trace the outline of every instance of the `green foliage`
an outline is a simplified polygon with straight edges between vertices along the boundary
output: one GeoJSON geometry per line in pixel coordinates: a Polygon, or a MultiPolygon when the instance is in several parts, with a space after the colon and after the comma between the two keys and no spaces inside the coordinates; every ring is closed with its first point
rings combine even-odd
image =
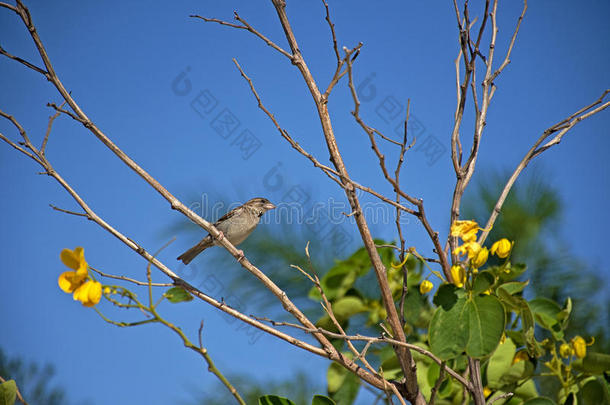
{"type": "MultiPolygon", "coordinates": [[[[259,397],[258,402],[259,405],[295,405],[295,403],[288,399],[274,395],[267,395],[259,397]]],[[[315,395],[312,400],[311,405],[336,405],[336,403],[331,399],[325,396],[319,395],[315,395]]]]}
{"type": "MultiPolygon", "coordinates": [[[[354,374],[336,363],[331,363],[327,372],[327,379],[328,385],[327,389],[330,396],[335,403],[342,404],[349,404],[353,403],[358,394],[360,386],[360,379],[354,374]]],[[[350,357],[351,353],[344,353],[344,355],[350,357]]]]}
{"type": "Polygon", "coordinates": [[[174,303],[185,302],[193,300],[193,296],[181,287],[172,287],[166,291],[163,295],[169,302],[174,303]]]}
{"type": "Polygon", "coordinates": [[[52,386],[52,380],[55,372],[52,366],[48,364],[41,367],[41,366],[35,363],[26,363],[22,359],[14,357],[9,359],[0,348],[0,376],[17,382],[19,390],[24,397],[30,404],[43,405],[62,405],[67,403],[66,395],[62,388],[52,386]]]}
{"type": "Polygon", "coordinates": [[[16,384],[14,380],[8,380],[1,384],[0,385],[0,405],[14,405],[16,398],[17,388],[16,384]]]}
{"type": "Polygon", "coordinates": [[[456,294],[456,299],[452,305],[441,306],[437,308],[430,324],[429,337],[432,352],[444,360],[452,359],[464,352],[471,357],[479,358],[486,357],[494,351],[500,340],[504,331],[505,321],[505,311],[497,298],[492,296],[474,296],[466,297],[462,291],[458,290],[460,294],[456,294]]]}

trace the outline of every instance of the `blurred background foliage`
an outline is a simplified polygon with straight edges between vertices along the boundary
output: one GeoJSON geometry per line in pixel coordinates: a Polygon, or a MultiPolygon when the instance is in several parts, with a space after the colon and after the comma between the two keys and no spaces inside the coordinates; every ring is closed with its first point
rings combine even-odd
{"type": "Polygon", "coordinates": [[[55,374],[54,367],[49,364],[41,365],[35,362],[27,362],[20,358],[16,357],[9,357],[0,347],[0,376],[7,380],[12,379],[16,381],[18,388],[28,403],[34,405],[63,405],[67,403],[67,396],[64,389],[54,384],[52,380],[55,374]]]}

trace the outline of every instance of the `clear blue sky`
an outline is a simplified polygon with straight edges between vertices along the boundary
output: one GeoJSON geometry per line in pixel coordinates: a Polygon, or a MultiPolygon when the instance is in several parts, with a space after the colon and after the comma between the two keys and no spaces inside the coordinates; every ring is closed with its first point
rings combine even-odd
{"type": "MultiPolygon", "coordinates": [[[[279,203],[293,184],[317,191],[315,199],[344,201],[342,192],[287,145],[262,113],[230,60],[235,56],[254,82],[266,105],[299,142],[326,163],[328,157],[311,99],[295,67],[251,34],[187,18],[190,13],[231,20],[233,9],[262,32],[288,49],[270,1],[232,1],[136,2],[27,2],[56,70],[79,104],[104,132],[179,198],[194,205],[204,193],[220,193],[239,202],[259,194],[279,203]],[[213,118],[226,108],[240,123],[226,139],[214,130],[213,118]],[[215,110],[200,117],[189,104],[201,92],[215,100],[215,110]],[[245,160],[237,137],[247,128],[261,145],[245,160]],[[171,87],[180,72],[187,72],[193,90],[181,97],[171,87]],[[263,179],[279,162],[283,183],[275,190],[263,179]]],[[[91,222],[51,211],[49,203],[71,210],[77,207],[51,178],[37,175],[39,167],[4,144],[0,146],[0,200],[2,292],[0,296],[0,345],[8,354],[57,366],[56,382],[66,388],[73,403],[168,404],[188,399],[193,387],[208,387],[214,380],[198,357],[181,347],[175,335],[157,326],[123,329],[109,326],[58,289],[56,279],[64,269],[59,259],[61,248],[83,246],[90,265],[111,272],[142,278],[146,262],[91,222]]],[[[610,85],[609,2],[544,1],[531,2],[509,66],[497,81],[498,88],[489,116],[478,167],[481,172],[514,167],[541,131],[596,98],[610,85]]],[[[424,128],[421,139],[433,136],[447,146],[455,105],[456,24],[451,2],[358,1],[329,1],[340,45],[353,46],[361,41],[365,44],[356,62],[356,83],[371,79],[376,92],[363,102],[363,115],[370,124],[391,135],[401,119],[381,114],[390,102],[412,99],[412,111],[424,128]]],[[[170,228],[182,219],[169,205],[80,125],[65,118],[57,120],[47,151],[53,164],[102,217],[153,252],[166,242],[170,228]]],[[[582,123],[527,170],[542,166],[549,182],[561,190],[566,209],[561,228],[576,255],[598,265],[606,282],[610,279],[606,262],[609,188],[610,111],[582,123]]],[[[206,319],[205,343],[221,370],[282,377],[297,369],[325,370],[325,362],[265,335],[251,346],[245,333],[201,302],[167,308],[165,313],[194,337],[200,319],[206,319]]],[[[0,108],[14,115],[39,143],[51,111],[45,105],[60,99],[43,77],[4,57],[0,61],[0,108]]],[[[405,188],[426,201],[430,222],[446,236],[449,201],[455,179],[447,152],[431,166],[422,152],[410,151],[403,176],[405,188]]],[[[349,115],[352,105],[346,86],[339,86],[330,101],[337,138],[353,178],[389,194],[367,140],[349,115]]],[[[320,85],[325,87],[335,66],[322,4],[289,0],[288,13],[303,53],[320,85]]],[[[40,64],[28,34],[15,15],[0,9],[0,44],[10,52],[40,64]]],[[[500,6],[498,53],[502,55],[521,7],[517,1],[500,6]]],[[[198,237],[183,234],[160,258],[172,266],[177,255],[198,237]]],[[[408,226],[409,244],[431,249],[415,221],[408,226]]],[[[241,271],[238,267],[220,268],[211,260],[201,261],[200,271],[213,272],[223,281],[223,271],[241,271]]],[[[394,226],[373,223],[375,236],[393,239],[394,226]]],[[[0,130],[16,139],[13,129],[1,121],[0,130]]],[[[322,386],[324,374],[315,376],[322,386]]],[[[355,238],[348,249],[358,247],[355,238]]]]}

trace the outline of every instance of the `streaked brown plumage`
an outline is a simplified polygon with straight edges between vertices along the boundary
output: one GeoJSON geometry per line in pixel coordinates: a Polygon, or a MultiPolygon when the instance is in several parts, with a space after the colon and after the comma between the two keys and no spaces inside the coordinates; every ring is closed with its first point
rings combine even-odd
{"type": "MultiPolygon", "coordinates": [[[[269,210],[274,209],[276,206],[264,198],[253,198],[239,207],[230,211],[219,219],[214,225],[232,244],[236,246],[243,242],[252,232],[258,224],[262,215],[269,210]]],[[[204,250],[219,243],[208,234],[205,238],[177,258],[185,264],[189,264],[192,260],[204,250]]]]}

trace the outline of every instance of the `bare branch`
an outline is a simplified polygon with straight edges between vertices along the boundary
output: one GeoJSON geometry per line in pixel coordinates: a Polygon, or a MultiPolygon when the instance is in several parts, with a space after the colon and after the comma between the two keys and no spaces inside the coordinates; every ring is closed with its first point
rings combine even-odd
{"type": "MultiPolygon", "coordinates": [[[[326,175],[343,188],[346,188],[341,181],[333,176],[341,177],[339,172],[327,166],[322,164],[312,155],[301,147],[299,143],[294,140],[290,135],[287,130],[283,129],[273,114],[263,105],[260,97],[254,86],[252,81],[249,77],[243,70],[237,61],[234,58],[233,60],[241,75],[247,82],[253,95],[255,96],[259,107],[270,119],[282,137],[296,150],[311,161],[315,167],[320,168],[326,175]]],[[[382,195],[371,188],[360,184],[348,178],[344,179],[354,187],[362,190],[392,205],[398,209],[402,210],[411,214],[415,214],[415,211],[396,202],[382,195]]]]}
{"type": "Polygon", "coordinates": [[[3,55],[22,64],[27,67],[45,76],[45,78],[48,74],[48,72],[29,62],[28,61],[21,58],[13,55],[8,52],[1,46],[0,47],[0,55],[3,55]]]}
{"type": "Polygon", "coordinates": [[[146,286],[150,285],[156,287],[170,287],[175,285],[172,283],[160,283],[146,282],[140,281],[124,276],[119,276],[106,273],[96,269],[91,266],[88,267],[103,277],[115,279],[129,282],[137,285],[146,286]]]}
{"type": "Polygon", "coordinates": [[[254,319],[268,322],[274,326],[285,326],[299,329],[307,333],[320,332],[332,338],[355,341],[361,341],[373,344],[390,344],[407,348],[417,352],[428,357],[443,368],[447,373],[453,377],[459,382],[468,390],[472,390],[472,385],[467,379],[449,367],[439,358],[429,351],[419,346],[412,344],[399,341],[393,338],[382,335],[381,337],[364,336],[359,334],[355,335],[342,335],[344,334],[329,331],[322,328],[307,329],[300,325],[294,323],[275,321],[265,317],[258,317],[251,315],[254,319]]]}
{"type": "MultiPolygon", "coordinates": [[[[354,187],[348,180],[350,178],[337,144],[327,105],[301,53],[286,13],[286,3],[282,0],[272,0],[293,56],[292,62],[300,72],[311,94],[317,110],[326,143],[332,162],[340,176],[341,181],[352,211],[356,212],[354,217],[366,250],[373,266],[385,308],[387,312],[388,321],[399,341],[405,342],[406,338],[396,309],[388,283],[385,267],[376,249],[367,221],[362,212],[359,200],[354,187]]],[[[397,346],[396,352],[399,363],[406,378],[405,388],[407,393],[407,399],[416,405],[424,404],[425,400],[418,387],[416,377],[416,364],[409,351],[397,346]]]]}
{"type": "Polygon", "coordinates": [[[583,120],[591,116],[604,110],[610,106],[610,100],[604,103],[604,99],[610,93],[610,89],[604,91],[602,95],[594,102],[582,108],[556,124],[546,129],[525,155],[509,178],[501,193],[485,226],[485,230],[480,235],[478,241],[481,245],[486,239],[495,222],[510,191],[522,171],[526,168],[530,161],[552,146],[559,144],[564,135],[577,124],[583,120]],[[543,145],[543,142],[549,138],[552,134],[556,134],[553,138],[543,145]]]}
{"type": "Polygon", "coordinates": [[[244,29],[252,33],[261,39],[269,46],[273,48],[288,58],[292,60],[292,55],[283,49],[254,28],[243,19],[239,16],[237,12],[234,12],[234,18],[238,21],[244,25],[239,25],[226,22],[218,19],[212,18],[208,18],[197,15],[192,15],[189,17],[201,19],[206,22],[213,22],[234,28],[240,29],[244,29]]]}
{"type": "MultiPolygon", "coordinates": [[[[44,155],[46,150],[46,146],[52,129],[52,126],[55,120],[56,119],[60,116],[61,112],[57,110],[57,112],[49,117],[47,129],[40,149],[40,153],[44,155]]],[[[66,101],[64,100],[59,107],[60,108],[61,108],[65,105],[66,101]]]]}
{"type": "Polygon", "coordinates": [[[329,7],[327,2],[326,0],[322,0],[323,3],[325,7],[326,13],[326,15],[325,19],[327,22],[331,31],[333,46],[337,62],[338,67],[341,63],[341,59],[338,47],[336,34],[335,32],[334,25],[331,20],[330,17],[329,7]]]}

